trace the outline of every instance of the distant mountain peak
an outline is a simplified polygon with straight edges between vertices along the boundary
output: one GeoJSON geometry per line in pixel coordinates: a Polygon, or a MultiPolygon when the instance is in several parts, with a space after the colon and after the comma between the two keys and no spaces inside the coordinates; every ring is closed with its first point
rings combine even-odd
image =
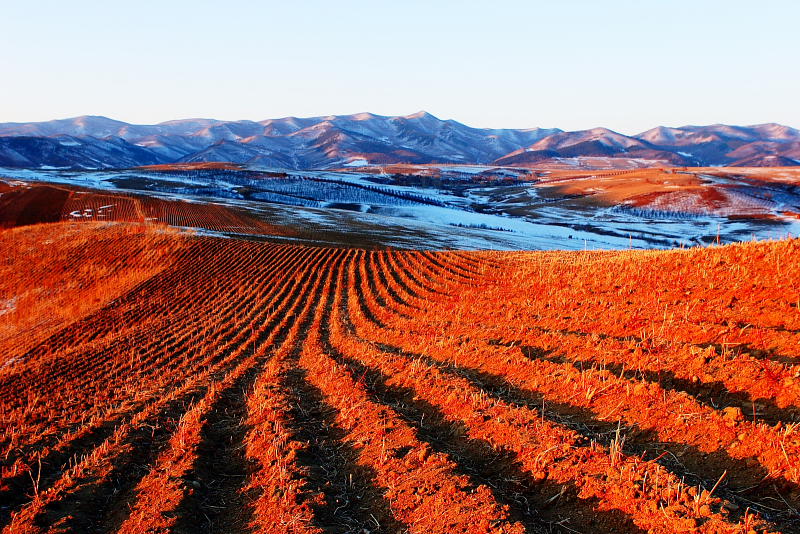
{"type": "Polygon", "coordinates": [[[552,158],[624,158],[678,165],[792,164],[800,159],[800,130],[775,123],[740,126],[720,124],[677,127],[659,126],[636,135],[629,136],[601,126],[584,130],[566,132],[555,128],[501,129],[473,128],[451,119],[441,120],[425,110],[402,116],[386,116],[365,112],[347,115],[228,121],[204,118],[174,120],[152,125],[129,124],[102,116],[89,115],[42,122],[0,124],[0,140],[17,138],[0,144],[0,166],[33,167],[44,165],[114,167],[144,164],[196,161],[226,161],[293,168],[327,168],[341,166],[354,159],[368,163],[462,163],[531,166],[552,158]]]}
{"type": "Polygon", "coordinates": [[[206,118],[188,118],[184,119],[178,119],[166,121],[156,124],[160,126],[181,125],[188,124],[207,125],[218,124],[225,122],[216,119],[206,118]]]}
{"type": "Polygon", "coordinates": [[[362,112],[349,116],[354,120],[362,121],[367,120],[372,120],[378,117],[374,114],[367,112],[362,112]]]}
{"type": "Polygon", "coordinates": [[[99,115],[80,115],[67,120],[71,120],[75,122],[82,122],[97,121],[117,123],[123,123],[120,121],[103,116],[99,115]]]}
{"type": "Polygon", "coordinates": [[[437,119],[436,117],[426,111],[422,110],[415,113],[408,115],[407,115],[402,118],[411,119],[421,119],[430,118],[437,119]]]}

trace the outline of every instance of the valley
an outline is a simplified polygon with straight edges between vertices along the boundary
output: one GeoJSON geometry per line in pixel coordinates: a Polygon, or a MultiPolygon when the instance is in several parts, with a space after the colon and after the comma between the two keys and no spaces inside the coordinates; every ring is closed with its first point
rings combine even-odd
{"type": "MultiPolygon", "coordinates": [[[[780,238],[800,234],[800,173],[791,168],[701,168],[645,169],[618,171],[529,169],[517,167],[413,165],[318,171],[259,170],[235,165],[192,165],[98,171],[0,169],[0,179],[25,187],[48,184],[114,196],[142,196],[189,206],[210,205],[230,208],[264,224],[290,229],[296,239],[318,244],[427,249],[581,250],[588,249],[668,248],[780,238]]],[[[108,207],[105,214],[81,211],[80,194],[73,194],[74,208],[60,214],[60,221],[81,218],[115,220],[115,207],[108,207]]],[[[207,228],[188,221],[178,225],[226,235],[257,236],[263,233],[249,225],[207,228]]]]}

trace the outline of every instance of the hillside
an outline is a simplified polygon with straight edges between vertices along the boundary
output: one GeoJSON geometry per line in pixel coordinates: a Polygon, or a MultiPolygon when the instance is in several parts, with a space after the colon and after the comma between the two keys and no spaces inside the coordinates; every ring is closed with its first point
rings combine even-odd
{"type": "Polygon", "coordinates": [[[44,531],[44,526],[71,532],[415,532],[438,533],[607,532],[797,532],[800,501],[800,438],[795,430],[800,410],[800,311],[800,247],[797,240],[658,252],[411,252],[309,247],[195,236],[152,224],[65,222],[0,230],[0,298],[5,326],[0,331],[0,403],[4,430],[0,437],[0,523],[7,533],[44,531]]]}
{"type": "Polygon", "coordinates": [[[0,226],[76,220],[144,222],[155,221],[221,235],[289,240],[317,244],[433,250],[451,249],[560,250],[665,248],[800,236],[800,168],[741,167],[620,169],[601,171],[561,164],[548,169],[441,164],[368,166],[320,171],[259,171],[231,164],[209,163],[158,164],[127,170],[76,171],[52,170],[0,170],[0,226]]]}
{"type": "Polygon", "coordinates": [[[135,125],[93,115],[45,122],[0,124],[0,166],[19,168],[61,167],[70,168],[124,168],[142,165],[187,162],[230,162],[265,168],[316,169],[367,164],[432,163],[480,164],[536,166],[572,158],[609,158],[616,160],[605,167],[626,166],[800,166],[800,130],[772,123],[749,126],[708,125],[671,128],[661,126],[630,137],[605,128],[566,132],[555,128],[505,129],[472,128],[453,120],[442,120],[424,111],[406,116],[384,116],[367,113],[351,115],[231,121],[204,119],[175,120],[153,125],[135,125]]]}

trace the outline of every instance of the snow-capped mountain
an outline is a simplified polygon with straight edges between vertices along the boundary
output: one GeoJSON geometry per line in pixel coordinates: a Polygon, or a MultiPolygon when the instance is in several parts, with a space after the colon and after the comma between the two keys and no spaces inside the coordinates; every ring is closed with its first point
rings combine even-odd
{"type": "Polygon", "coordinates": [[[80,137],[64,135],[51,137],[13,136],[0,137],[0,167],[25,168],[57,167],[92,168],[127,167],[158,163],[160,160],[158,155],[142,147],[130,143],[119,137],[108,137],[101,140],[91,137],[80,137]]]}
{"type": "Polygon", "coordinates": [[[555,157],[570,157],[591,156],[636,158],[660,161],[667,163],[682,165],[692,164],[679,154],[663,150],[647,141],[624,135],[605,128],[594,128],[594,129],[570,132],[563,132],[550,135],[531,145],[513,152],[497,160],[497,164],[512,165],[522,165],[531,164],[555,157]]]}
{"type": "Polygon", "coordinates": [[[634,136],[627,136],[605,128],[566,132],[556,129],[489,129],[473,128],[452,120],[441,120],[425,111],[405,116],[382,116],[369,113],[305,118],[291,117],[259,121],[223,121],[211,119],[174,120],[153,125],[136,125],[97,116],[86,116],[45,122],[0,124],[0,167],[34,167],[49,166],[87,168],[125,167],[157,163],[227,161],[264,166],[299,169],[338,167],[357,160],[377,164],[400,163],[449,163],[515,165],[535,165],[553,158],[573,158],[582,156],[636,159],[676,165],[797,165],[800,160],[800,131],[780,124],[765,124],[746,127],[719,125],[672,128],[661,126],[634,136]]]}
{"type": "Polygon", "coordinates": [[[780,124],[770,123],[750,126],[733,126],[718,124],[706,126],[686,126],[679,128],[658,127],[639,134],[634,137],[666,150],[671,151],[704,165],[765,166],[774,166],[776,161],[782,161],[790,165],[798,165],[797,161],[800,157],[800,131],[780,124]]]}
{"type": "MultiPolygon", "coordinates": [[[[86,144],[103,145],[109,138],[120,138],[147,151],[149,158],[161,162],[229,161],[296,168],[329,167],[344,164],[357,158],[377,163],[404,162],[421,163],[432,162],[489,163],[510,152],[561,130],[536,128],[523,130],[487,129],[471,128],[455,121],[441,120],[425,111],[406,116],[383,116],[366,113],[352,115],[305,118],[288,117],[261,121],[220,121],[209,119],[194,119],[170,121],[154,125],[133,125],[101,117],[84,117],[37,123],[0,123],[0,137],[20,136],[44,138],[67,135],[82,138],[86,144]]],[[[109,167],[120,166],[124,162],[110,159],[99,164],[109,167]]],[[[83,158],[76,158],[74,166],[84,166],[83,158]]]]}

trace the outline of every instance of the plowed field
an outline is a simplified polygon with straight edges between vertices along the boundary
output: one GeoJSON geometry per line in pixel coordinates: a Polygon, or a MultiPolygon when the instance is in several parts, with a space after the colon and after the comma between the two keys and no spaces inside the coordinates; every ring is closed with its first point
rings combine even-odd
{"type": "Polygon", "coordinates": [[[785,241],[659,252],[417,252],[321,248],[194,236],[157,226],[131,223],[59,222],[0,231],[0,524],[5,532],[450,533],[595,532],[800,532],[800,241],[785,241]]]}

